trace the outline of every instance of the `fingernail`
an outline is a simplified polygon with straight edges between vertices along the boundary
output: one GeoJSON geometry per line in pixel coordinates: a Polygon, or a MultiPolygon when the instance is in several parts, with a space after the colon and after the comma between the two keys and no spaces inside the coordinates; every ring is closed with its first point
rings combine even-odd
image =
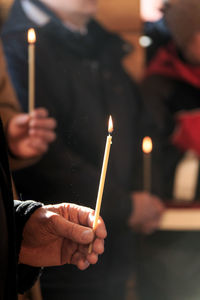
{"type": "Polygon", "coordinates": [[[82,233],[81,237],[83,241],[91,242],[93,238],[93,233],[92,229],[88,229],[86,230],[82,233]]]}
{"type": "Polygon", "coordinates": [[[83,263],[85,264],[85,268],[89,267],[90,264],[87,260],[83,263]]]}
{"type": "Polygon", "coordinates": [[[18,117],[20,118],[17,119],[17,123],[19,124],[27,122],[29,119],[30,118],[28,114],[24,114],[18,117]]]}

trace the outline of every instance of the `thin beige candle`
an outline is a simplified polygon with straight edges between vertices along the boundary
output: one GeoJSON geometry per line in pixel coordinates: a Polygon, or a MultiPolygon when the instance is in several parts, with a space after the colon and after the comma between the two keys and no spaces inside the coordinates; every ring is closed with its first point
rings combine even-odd
{"type": "Polygon", "coordinates": [[[28,49],[28,55],[29,73],[29,113],[30,113],[34,110],[35,104],[35,47],[36,37],[35,30],[32,28],[28,30],[28,44],[29,42],[28,49]]]}
{"type": "Polygon", "coordinates": [[[143,173],[144,185],[144,189],[145,191],[150,193],[151,191],[151,157],[152,147],[153,149],[152,141],[150,137],[145,137],[143,140],[142,146],[143,154],[143,173]]]}
{"type": "MultiPolygon", "coordinates": [[[[105,180],[106,176],[108,163],[111,145],[112,143],[112,138],[111,134],[113,131],[113,126],[112,117],[110,116],[109,120],[109,124],[108,129],[109,135],[107,136],[106,145],[105,149],[103,162],[100,180],[97,198],[95,212],[93,227],[94,232],[96,229],[100,213],[101,206],[103,193],[104,189],[105,180]]],[[[92,249],[92,244],[90,244],[89,249],[89,253],[91,253],[92,249]]]]}

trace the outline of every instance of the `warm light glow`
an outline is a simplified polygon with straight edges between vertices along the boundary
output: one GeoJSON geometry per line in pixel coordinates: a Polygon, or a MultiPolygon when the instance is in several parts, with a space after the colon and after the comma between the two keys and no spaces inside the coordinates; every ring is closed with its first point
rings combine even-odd
{"type": "Polygon", "coordinates": [[[155,21],[159,20],[162,16],[162,14],[161,10],[160,10],[162,6],[164,1],[162,0],[140,0],[140,4],[141,14],[142,20],[147,21],[155,21]]]}
{"type": "Polygon", "coordinates": [[[146,137],[143,139],[142,148],[143,152],[147,154],[151,153],[152,152],[153,144],[152,146],[152,141],[150,137],[146,137]]]}
{"type": "Polygon", "coordinates": [[[35,30],[32,28],[28,30],[28,41],[30,44],[34,44],[36,41],[36,37],[35,30]]]}
{"type": "Polygon", "coordinates": [[[109,119],[108,132],[111,133],[113,132],[114,128],[113,127],[113,123],[112,118],[110,115],[109,119]]]}

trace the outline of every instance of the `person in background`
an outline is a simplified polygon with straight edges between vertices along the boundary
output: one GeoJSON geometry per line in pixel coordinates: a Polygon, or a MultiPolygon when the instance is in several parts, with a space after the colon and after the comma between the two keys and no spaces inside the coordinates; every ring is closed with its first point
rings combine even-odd
{"type": "MultiPolygon", "coordinates": [[[[199,158],[200,154],[199,141],[200,115],[199,111],[200,103],[200,2],[196,0],[178,0],[171,4],[167,2],[164,11],[164,20],[170,37],[167,44],[158,48],[148,65],[145,77],[141,85],[145,108],[149,115],[150,124],[148,124],[147,134],[151,135],[154,142],[153,163],[153,192],[166,201],[179,201],[184,200],[186,205],[190,205],[191,201],[198,201],[200,196],[199,181],[199,158]]],[[[199,281],[200,277],[200,233],[196,231],[170,231],[156,233],[151,236],[142,238],[140,250],[139,278],[138,282],[141,300],[153,299],[158,300],[179,300],[198,299],[200,295],[199,281]]]]}
{"type": "Polygon", "coordinates": [[[135,193],[140,188],[138,172],[142,167],[138,164],[141,134],[139,122],[141,118],[142,110],[137,86],[122,67],[122,59],[132,50],[129,44],[121,39],[118,35],[108,32],[93,18],[97,10],[98,0],[61,0],[57,1],[49,0],[15,0],[2,34],[3,43],[10,74],[18,96],[25,112],[28,104],[27,57],[27,31],[30,27],[34,27],[37,35],[36,52],[36,106],[46,107],[52,116],[58,121],[57,134],[57,139],[45,156],[35,165],[25,170],[16,172],[14,177],[16,182],[18,191],[22,193],[26,199],[39,197],[40,201],[53,203],[61,201],[64,197],[78,204],[94,207],[99,181],[107,130],[107,121],[110,113],[114,121],[114,130],[113,141],[102,207],[102,216],[106,221],[109,231],[109,236],[106,245],[106,253],[95,269],[91,268],[82,273],[77,270],[72,266],[65,266],[61,268],[49,268],[45,270],[41,279],[42,290],[44,299],[89,299],[125,299],[127,281],[135,269],[135,236],[131,229],[142,230],[149,233],[157,228],[160,216],[163,211],[163,206],[159,199],[146,193],[135,193]],[[27,180],[31,175],[32,183],[27,180]]]}
{"type": "Polygon", "coordinates": [[[41,272],[41,266],[72,264],[83,270],[98,261],[98,255],[103,253],[104,249],[104,239],[106,236],[106,230],[102,219],[99,219],[97,229],[94,234],[92,229],[93,217],[94,213],[91,209],[67,203],[45,206],[41,202],[15,200],[13,206],[13,199],[12,186],[7,153],[7,149],[11,157],[22,166],[26,160],[26,164],[34,158],[42,155],[48,149],[48,144],[55,139],[55,120],[47,117],[47,111],[44,109],[36,109],[30,116],[20,113],[18,104],[7,74],[1,45],[0,47],[0,63],[1,67],[0,84],[0,114],[3,115],[5,135],[3,131],[3,125],[0,118],[0,234],[1,238],[0,249],[0,299],[3,300],[17,299],[17,292],[21,293],[30,288],[41,272]],[[88,244],[93,243],[92,253],[88,255],[88,244]]]}
{"type": "Polygon", "coordinates": [[[46,109],[40,108],[35,109],[30,115],[28,114],[22,113],[20,105],[18,101],[7,73],[5,61],[2,46],[0,43],[0,59],[1,71],[0,80],[1,84],[0,89],[0,114],[5,129],[5,133],[8,139],[9,152],[12,166],[14,168],[23,167],[28,164],[32,163],[48,150],[48,145],[55,140],[56,136],[55,130],[56,126],[56,122],[55,119],[48,117],[48,113],[46,109]]]}

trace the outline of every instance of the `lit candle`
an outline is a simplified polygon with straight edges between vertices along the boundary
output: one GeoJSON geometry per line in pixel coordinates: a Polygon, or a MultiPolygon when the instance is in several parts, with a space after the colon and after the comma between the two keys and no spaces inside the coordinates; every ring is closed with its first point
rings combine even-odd
{"type": "Polygon", "coordinates": [[[34,111],[35,101],[35,47],[36,37],[35,30],[32,28],[28,30],[28,44],[29,42],[28,51],[28,55],[29,73],[29,114],[33,109],[34,111]]]}
{"type": "Polygon", "coordinates": [[[150,193],[151,191],[151,157],[152,147],[153,149],[152,141],[150,137],[145,137],[143,140],[142,146],[143,154],[143,172],[144,186],[144,190],[150,193]]]}
{"type": "MultiPolygon", "coordinates": [[[[108,133],[109,133],[107,137],[105,150],[104,155],[103,163],[102,168],[100,180],[98,192],[96,204],[95,213],[93,225],[93,230],[95,231],[96,229],[100,213],[101,206],[103,193],[107,169],[110,151],[111,146],[112,142],[112,138],[111,134],[113,131],[113,126],[112,117],[110,116],[109,120],[108,129],[108,133]]],[[[92,249],[92,243],[89,248],[89,253],[91,253],[92,249]]]]}

